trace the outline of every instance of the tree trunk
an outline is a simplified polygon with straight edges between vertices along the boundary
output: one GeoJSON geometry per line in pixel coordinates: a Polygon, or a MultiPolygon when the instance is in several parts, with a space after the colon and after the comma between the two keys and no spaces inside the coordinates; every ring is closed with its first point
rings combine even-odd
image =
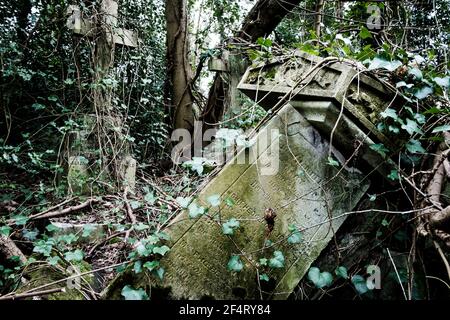
{"type": "MultiPolygon", "coordinates": [[[[303,0],[287,0],[283,1],[275,0],[259,0],[250,11],[243,21],[242,26],[235,36],[254,43],[258,38],[270,35],[285,16],[303,0]]],[[[214,81],[209,93],[207,105],[201,116],[201,121],[208,123],[216,123],[221,120],[220,118],[224,113],[225,106],[224,103],[224,82],[220,74],[216,74],[214,81]]],[[[211,127],[211,125],[203,126],[205,129],[211,127]]]]}
{"type": "Polygon", "coordinates": [[[260,37],[268,36],[278,25],[284,17],[296,7],[303,0],[288,0],[284,1],[274,0],[259,0],[250,11],[244,20],[241,29],[236,36],[249,41],[254,42],[260,37]]]}
{"type": "Polygon", "coordinates": [[[193,104],[193,97],[191,88],[192,80],[192,71],[190,67],[188,56],[189,48],[188,41],[187,20],[187,7],[186,0],[173,0],[166,1],[165,14],[167,26],[167,78],[165,94],[166,101],[170,107],[170,113],[172,116],[174,129],[184,128],[192,132],[194,123],[193,104]]]}
{"type": "Polygon", "coordinates": [[[316,12],[314,24],[314,28],[317,38],[320,39],[321,31],[321,24],[323,19],[321,18],[323,17],[322,14],[324,4],[324,0],[317,0],[316,4],[316,8],[315,10],[316,12]]]}

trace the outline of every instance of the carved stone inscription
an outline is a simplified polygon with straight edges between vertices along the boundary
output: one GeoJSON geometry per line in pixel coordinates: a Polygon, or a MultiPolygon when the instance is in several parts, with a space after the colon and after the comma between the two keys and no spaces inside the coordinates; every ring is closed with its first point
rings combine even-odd
{"type": "MultiPolygon", "coordinates": [[[[354,170],[336,168],[328,164],[329,145],[311,125],[292,107],[287,105],[258,133],[257,142],[251,148],[241,151],[201,193],[197,201],[207,207],[207,197],[218,193],[223,201],[218,209],[210,208],[209,213],[216,221],[204,216],[196,220],[189,219],[186,212],[180,215],[169,227],[167,232],[171,235],[171,251],[160,261],[166,272],[160,285],[171,289],[171,295],[175,298],[199,299],[206,297],[218,299],[258,299],[262,298],[283,299],[289,295],[345,219],[344,212],[351,211],[367,189],[368,183],[354,170]],[[285,260],[283,268],[271,268],[258,265],[260,258],[270,259],[276,250],[283,252],[285,260]],[[232,218],[240,220],[240,226],[232,236],[223,235],[220,223],[232,218]],[[231,272],[226,268],[231,255],[240,255],[244,268],[239,272],[231,272]],[[290,244],[286,241],[290,234],[289,227],[293,224],[301,230],[302,239],[300,243],[290,244]],[[269,233],[263,213],[269,208],[277,213],[273,230],[269,233]],[[262,175],[264,166],[270,165],[279,160],[278,173],[270,175],[262,175]],[[258,148],[258,142],[265,137],[270,137],[268,146],[258,148]],[[258,274],[266,273],[271,281],[258,281],[258,274]],[[230,207],[223,200],[229,197],[235,204],[230,207]],[[272,130],[279,130],[279,136],[271,135],[272,130]],[[245,164],[240,161],[244,156],[250,160],[245,164]],[[272,243],[267,248],[267,239],[272,243]]],[[[333,157],[341,158],[335,151],[333,157]]]]}

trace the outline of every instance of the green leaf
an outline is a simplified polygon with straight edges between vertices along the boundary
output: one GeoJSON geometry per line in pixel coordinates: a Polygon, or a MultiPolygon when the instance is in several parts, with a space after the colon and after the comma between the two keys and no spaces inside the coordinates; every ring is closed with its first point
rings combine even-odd
{"type": "Polygon", "coordinates": [[[388,176],[389,179],[393,181],[395,181],[399,180],[399,178],[398,171],[396,170],[391,170],[390,174],[388,176]]]}
{"type": "Polygon", "coordinates": [[[408,72],[408,74],[413,76],[416,80],[421,80],[423,79],[423,75],[421,71],[417,68],[410,68],[408,72]]]}
{"type": "Polygon", "coordinates": [[[133,271],[137,274],[139,274],[142,270],[142,262],[139,260],[135,262],[133,267],[133,271]]]}
{"type": "Polygon", "coordinates": [[[126,300],[148,300],[148,296],[145,291],[141,288],[137,290],[132,287],[128,285],[122,289],[121,294],[125,299],[126,300]]]}
{"type": "Polygon", "coordinates": [[[212,206],[214,207],[218,207],[219,206],[221,202],[220,197],[221,196],[217,194],[213,194],[215,195],[212,195],[208,197],[207,198],[208,203],[212,206]]]}
{"type": "Polygon", "coordinates": [[[368,68],[370,70],[381,69],[385,69],[389,71],[393,71],[397,69],[398,67],[403,66],[401,62],[397,60],[392,61],[388,61],[383,58],[379,57],[375,57],[371,62],[368,68]]]}
{"type": "Polygon", "coordinates": [[[243,268],[244,266],[238,255],[233,255],[228,262],[227,267],[229,271],[240,272],[243,268]]]}
{"type": "Polygon", "coordinates": [[[435,77],[433,80],[436,84],[444,88],[448,88],[450,85],[450,76],[447,76],[442,78],[440,77],[435,77]]]}
{"type": "Polygon", "coordinates": [[[268,282],[269,280],[269,276],[266,274],[261,274],[259,277],[259,278],[261,281],[265,281],[268,282]]]}
{"type": "Polygon", "coordinates": [[[170,248],[168,246],[164,245],[160,247],[154,247],[153,249],[153,253],[156,254],[161,254],[159,255],[164,256],[169,250],[170,252],[170,248]]]}
{"type": "Polygon", "coordinates": [[[420,100],[424,99],[429,96],[429,95],[433,93],[433,89],[432,88],[428,86],[425,86],[418,89],[417,90],[414,94],[414,96],[420,100]]]}
{"type": "Polygon", "coordinates": [[[426,153],[426,151],[422,146],[419,140],[411,139],[406,145],[406,147],[409,152],[413,154],[416,153],[426,153]]]}
{"type": "Polygon", "coordinates": [[[226,199],[224,200],[226,205],[230,207],[233,207],[235,205],[235,201],[230,197],[226,197],[228,198],[224,198],[226,199]]]}
{"type": "Polygon", "coordinates": [[[367,286],[366,281],[362,276],[358,275],[354,275],[351,279],[351,281],[353,284],[356,290],[359,294],[363,294],[367,292],[369,290],[367,286]]]}
{"type": "Polygon", "coordinates": [[[384,145],[385,144],[379,143],[381,144],[374,144],[369,146],[369,148],[375,151],[384,157],[386,157],[386,156],[389,151],[384,145]]]}
{"type": "Polygon", "coordinates": [[[149,192],[144,196],[144,200],[149,204],[152,205],[156,202],[157,198],[154,194],[153,192],[149,192]]]}
{"type": "Polygon", "coordinates": [[[133,210],[137,209],[141,207],[141,203],[139,201],[135,200],[131,201],[130,200],[130,205],[133,210]]]}
{"type": "Polygon", "coordinates": [[[92,232],[96,230],[96,227],[91,224],[85,224],[83,227],[82,237],[88,237],[90,236],[92,232]]]}
{"type": "Polygon", "coordinates": [[[272,268],[283,268],[284,266],[285,259],[283,253],[280,251],[275,251],[272,258],[269,261],[268,265],[272,268]]]}
{"type": "Polygon", "coordinates": [[[133,229],[137,231],[141,231],[146,230],[150,228],[149,226],[143,223],[139,223],[135,225],[134,224],[133,229]]]}
{"type": "Polygon", "coordinates": [[[77,249],[74,251],[70,252],[70,251],[65,253],[65,259],[68,261],[82,261],[84,256],[84,255],[83,251],[77,249]]]}
{"type": "Polygon", "coordinates": [[[149,270],[150,271],[152,271],[158,267],[159,267],[160,263],[158,260],[154,260],[152,261],[148,261],[144,263],[143,267],[149,270]]]}
{"type": "Polygon", "coordinates": [[[55,243],[56,242],[52,239],[48,239],[50,240],[40,240],[36,242],[34,248],[33,247],[33,252],[40,253],[47,257],[49,257],[51,253],[53,246],[55,243]]]}
{"type": "Polygon", "coordinates": [[[335,274],[339,277],[343,278],[344,279],[348,279],[348,274],[347,270],[344,266],[340,266],[335,269],[335,274]]]}
{"type": "Polygon", "coordinates": [[[176,201],[182,208],[187,208],[192,199],[191,197],[178,197],[177,196],[176,201]]]}
{"type": "Polygon", "coordinates": [[[205,208],[201,206],[198,206],[196,202],[192,202],[188,207],[189,213],[189,217],[193,219],[197,218],[205,214],[205,208]]]}
{"type": "Polygon", "coordinates": [[[406,120],[406,124],[404,124],[400,127],[405,130],[411,135],[415,133],[423,134],[421,133],[423,133],[419,127],[416,121],[415,121],[408,118],[406,120]]]}
{"type": "Polygon", "coordinates": [[[388,118],[388,117],[393,119],[396,120],[398,119],[398,117],[397,113],[395,109],[388,108],[379,114],[384,118],[388,118]]]}
{"type": "Polygon", "coordinates": [[[223,234],[228,235],[233,235],[235,229],[239,228],[240,224],[239,221],[234,218],[233,218],[229,220],[222,225],[222,230],[223,234]]]}
{"type": "Polygon", "coordinates": [[[60,260],[61,260],[59,256],[55,256],[47,258],[47,261],[50,265],[55,266],[57,265],[60,260]]]}
{"type": "Polygon", "coordinates": [[[450,125],[443,125],[441,126],[435,127],[432,132],[433,133],[445,132],[450,131],[450,125]]]}
{"type": "Polygon", "coordinates": [[[332,284],[333,278],[330,272],[320,272],[320,269],[316,267],[311,267],[308,272],[308,278],[318,289],[323,288],[328,286],[332,284]]]}
{"type": "Polygon", "coordinates": [[[17,215],[12,217],[14,221],[15,225],[21,226],[19,225],[24,225],[28,222],[29,218],[27,216],[23,215],[17,215]]]}
{"type": "Polygon", "coordinates": [[[328,165],[337,167],[339,166],[339,162],[335,160],[330,156],[329,158],[328,156],[328,165]]]}
{"type": "Polygon", "coordinates": [[[360,34],[359,32],[359,37],[364,40],[364,39],[371,38],[372,38],[372,36],[370,32],[367,28],[363,26],[361,29],[360,34]]]}
{"type": "Polygon", "coordinates": [[[165,269],[161,267],[159,267],[159,268],[153,271],[160,280],[163,280],[165,272],[165,269]]]}
{"type": "Polygon", "coordinates": [[[259,264],[262,266],[267,266],[268,260],[269,259],[264,258],[260,258],[259,260],[259,264]]]}
{"type": "Polygon", "coordinates": [[[11,227],[4,225],[6,226],[1,226],[0,229],[0,235],[2,235],[8,237],[10,233],[11,227]]]}
{"type": "Polygon", "coordinates": [[[287,240],[289,244],[295,244],[301,242],[302,236],[301,232],[299,231],[295,225],[290,225],[289,228],[289,230],[291,233],[287,240]]]}
{"type": "Polygon", "coordinates": [[[377,195],[375,194],[371,194],[373,195],[368,194],[369,198],[369,201],[373,202],[374,201],[377,199],[377,195]]]}
{"type": "Polygon", "coordinates": [[[33,109],[37,111],[37,110],[41,110],[46,108],[45,105],[38,103],[34,103],[32,106],[33,109]]]}

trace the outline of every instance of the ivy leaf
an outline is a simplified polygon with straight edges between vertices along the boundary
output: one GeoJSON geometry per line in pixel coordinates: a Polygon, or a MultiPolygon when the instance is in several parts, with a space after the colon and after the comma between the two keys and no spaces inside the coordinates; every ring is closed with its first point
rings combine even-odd
{"type": "Polygon", "coordinates": [[[186,208],[188,207],[190,202],[191,202],[192,198],[190,197],[178,197],[177,196],[176,201],[181,207],[185,209],[186,208]]]}
{"type": "Polygon", "coordinates": [[[2,235],[8,237],[10,233],[11,227],[4,225],[6,226],[1,226],[0,229],[0,235],[2,235]]]}
{"type": "Polygon", "coordinates": [[[267,266],[268,260],[269,259],[264,258],[260,258],[259,260],[259,264],[262,266],[267,266]]]}
{"type": "Polygon", "coordinates": [[[60,228],[55,225],[51,223],[50,224],[46,226],[46,230],[50,232],[58,231],[60,228]]]}
{"type": "Polygon", "coordinates": [[[143,267],[149,270],[150,271],[152,271],[158,267],[159,267],[159,263],[160,264],[158,260],[154,260],[152,261],[148,261],[144,263],[143,267]]]}
{"type": "Polygon", "coordinates": [[[235,229],[239,228],[240,224],[239,221],[234,218],[232,218],[223,224],[222,227],[223,234],[228,235],[233,235],[235,229]]]}
{"type": "Polygon", "coordinates": [[[351,281],[353,284],[356,290],[359,294],[363,294],[367,292],[369,290],[367,286],[366,281],[362,276],[358,275],[354,275],[351,279],[351,281]]]}
{"type": "Polygon", "coordinates": [[[142,270],[142,262],[139,260],[135,262],[133,267],[133,271],[137,274],[139,274],[142,270]]]}
{"type": "Polygon", "coordinates": [[[340,266],[335,269],[335,274],[339,277],[343,278],[344,279],[348,279],[348,274],[347,270],[344,266],[340,266]]]}
{"type": "Polygon", "coordinates": [[[161,267],[159,267],[159,268],[153,271],[160,280],[163,280],[165,272],[165,269],[161,267]]]}
{"type": "Polygon", "coordinates": [[[235,255],[233,255],[228,262],[227,267],[229,271],[240,272],[243,268],[244,267],[242,261],[241,261],[239,256],[235,255]]]}
{"type": "Polygon", "coordinates": [[[426,150],[424,149],[419,141],[414,139],[411,139],[406,145],[407,150],[411,153],[413,154],[416,153],[426,153],[426,150]]]}
{"type": "Polygon", "coordinates": [[[148,296],[145,291],[141,288],[140,288],[137,290],[136,290],[132,287],[128,285],[122,289],[121,294],[125,299],[126,300],[148,300],[148,296]]]}
{"type": "Polygon", "coordinates": [[[90,236],[92,232],[96,230],[96,227],[91,224],[86,224],[83,226],[83,230],[82,237],[88,237],[90,236]]]}
{"type": "Polygon", "coordinates": [[[50,265],[55,266],[57,265],[60,260],[61,260],[59,256],[55,256],[47,258],[47,261],[50,265]]]}
{"type": "Polygon", "coordinates": [[[144,196],[144,200],[149,204],[152,205],[156,202],[157,198],[154,194],[153,192],[149,192],[144,196]]]}
{"type": "Polygon", "coordinates": [[[389,117],[395,120],[399,119],[397,113],[395,109],[388,108],[379,114],[384,118],[388,118],[389,117]]]}
{"type": "Polygon", "coordinates": [[[280,251],[275,251],[273,256],[274,257],[270,259],[268,265],[272,268],[283,268],[284,266],[285,259],[283,253],[280,251]]]}
{"type": "Polygon", "coordinates": [[[295,225],[290,225],[289,228],[289,230],[291,233],[287,240],[289,244],[295,244],[300,242],[302,238],[302,235],[295,225]]]}
{"type": "Polygon", "coordinates": [[[78,249],[72,252],[69,252],[71,251],[65,253],[65,259],[68,261],[82,261],[84,256],[83,251],[82,251],[78,249]]]}
{"type": "Polygon", "coordinates": [[[414,96],[420,100],[424,99],[429,96],[429,95],[433,93],[433,89],[432,88],[428,86],[424,86],[424,87],[418,89],[414,94],[414,96]]]}
{"type": "Polygon", "coordinates": [[[196,202],[192,202],[188,207],[189,213],[189,217],[193,219],[197,218],[201,216],[205,213],[205,208],[201,206],[198,206],[196,202]]]}
{"type": "Polygon", "coordinates": [[[212,206],[214,207],[218,207],[219,206],[221,201],[220,200],[220,195],[216,194],[215,194],[213,195],[212,195],[208,197],[207,198],[208,203],[212,206]]]}
{"type": "Polygon", "coordinates": [[[399,180],[399,178],[398,171],[396,170],[391,170],[390,174],[388,176],[389,179],[394,181],[399,180]]]}
{"type": "Polygon", "coordinates": [[[420,129],[416,121],[410,120],[412,119],[407,118],[406,120],[406,124],[404,124],[400,127],[405,130],[411,135],[415,133],[423,134],[421,133],[423,133],[420,129]]]}
{"type": "Polygon", "coordinates": [[[372,38],[372,36],[370,32],[367,28],[363,26],[361,29],[360,34],[359,32],[359,37],[362,39],[372,38]]]}
{"type": "Polygon", "coordinates": [[[266,274],[261,274],[259,277],[259,278],[261,281],[265,281],[268,282],[269,280],[269,276],[266,274]]]}
{"type": "Polygon", "coordinates": [[[386,157],[386,154],[390,151],[384,146],[385,145],[381,143],[379,144],[374,144],[369,146],[369,148],[375,151],[381,155],[381,156],[386,157]]]}
{"type": "Polygon", "coordinates": [[[398,67],[403,66],[401,62],[397,60],[392,61],[388,61],[380,57],[375,57],[371,62],[368,68],[370,70],[381,69],[385,69],[389,71],[393,71],[397,69],[398,67]]]}
{"type": "Polygon", "coordinates": [[[435,77],[433,80],[436,84],[444,88],[448,88],[450,85],[450,76],[447,76],[442,78],[440,77],[435,77]]]}
{"type": "Polygon", "coordinates": [[[339,165],[338,161],[334,160],[331,156],[329,157],[328,158],[328,165],[338,167],[339,165]]]}
{"type": "Polygon", "coordinates": [[[308,278],[318,289],[331,285],[333,278],[330,272],[320,272],[320,269],[316,267],[311,267],[308,272],[308,278]]]}
{"type": "Polygon", "coordinates": [[[228,198],[224,198],[226,199],[224,200],[226,205],[230,207],[233,207],[235,205],[235,201],[230,197],[226,197],[228,198]]]}
{"type": "Polygon", "coordinates": [[[139,201],[133,200],[134,201],[130,201],[130,206],[131,206],[133,210],[138,209],[141,205],[141,203],[139,201]]]}
{"type": "Polygon", "coordinates": [[[170,248],[168,246],[164,245],[160,247],[154,247],[153,249],[153,253],[156,254],[161,254],[159,255],[164,256],[169,250],[170,252],[170,248]]]}
{"type": "Polygon", "coordinates": [[[436,133],[450,131],[450,125],[443,125],[441,126],[435,127],[432,132],[432,133],[436,133]]]}
{"type": "Polygon", "coordinates": [[[40,240],[36,242],[34,248],[33,247],[33,252],[40,253],[47,257],[49,257],[51,253],[55,241],[51,239],[50,239],[46,241],[44,240],[40,240]]]}
{"type": "Polygon", "coordinates": [[[15,225],[21,226],[19,225],[24,225],[28,222],[29,218],[27,216],[23,215],[17,215],[12,217],[14,221],[15,225]]]}
{"type": "Polygon", "coordinates": [[[417,68],[410,68],[408,72],[408,74],[413,76],[416,80],[421,80],[423,79],[423,75],[421,71],[417,68]]]}
{"type": "Polygon", "coordinates": [[[46,108],[45,105],[38,103],[34,103],[32,106],[33,109],[37,111],[37,110],[41,110],[46,108]]]}

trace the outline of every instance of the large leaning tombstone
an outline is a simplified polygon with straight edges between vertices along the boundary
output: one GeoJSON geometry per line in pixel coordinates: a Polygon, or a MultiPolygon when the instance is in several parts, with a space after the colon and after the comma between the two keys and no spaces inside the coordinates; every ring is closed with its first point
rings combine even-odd
{"type": "Polygon", "coordinates": [[[268,111],[280,102],[284,96],[288,96],[289,101],[322,135],[328,139],[333,131],[333,144],[348,158],[355,154],[356,145],[361,144],[357,152],[363,160],[363,166],[367,165],[386,176],[389,169],[382,156],[369,146],[380,143],[393,149],[402,142],[397,135],[394,140],[377,128],[377,124],[382,119],[381,114],[387,107],[392,105],[403,104],[402,99],[396,92],[385,83],[367,73],[364,67],[353,61],[341,59],[329,60],[300,51],[296,51],[288,56],[278,58],[268,63],[248,68],[241,80],[238,88],[268,111]]]}
{"type": "Polygon", "coordinates": [[[329,148],[329,144],[309,122],[291,105],[286,104],[266,125],[258,134],[255,142],[251,147],[241,150],[201,192],[195,203],[209,208],[209,217],[204,215],[196,219],[190,219],[187,211],[178,216],[165,231],[170,235],[170,252],[159,262],[165,270],[164,280],[143,278],[137,280],[135,276],[123,276],[126,282],[115,281],[108,290],[107,298],[118,297],[123,285],[131,284],[137,287],[151,286],[167,292],[170,298],[200,299],[204,298],[223,299],[286,299],[347,217],[345,213],[352,210],[367,190],[369,182],[363,178],[358,169],[343,166],[344,160],[338,151],[329,148]],[[233,218],[239,220],[239,226],[232,235],[224,235],[222,224],[233,218]],[[221,202],[218,208],[209,206],[208,197],[220,195],[221,202]],[[342,165],[338,167],[329,164],[329,154],[342,165]],[[301,241],[287,241],[294,234],[301,237],[301,241]],[[243,268],[238,272],[230,271],[230,261],[235,263],[234,269],[243,268]],[[271,222],[267,218],[268,213],[277,215],[271,222]],[[265,258],[270,266],[264,265],[265,258]]]}

